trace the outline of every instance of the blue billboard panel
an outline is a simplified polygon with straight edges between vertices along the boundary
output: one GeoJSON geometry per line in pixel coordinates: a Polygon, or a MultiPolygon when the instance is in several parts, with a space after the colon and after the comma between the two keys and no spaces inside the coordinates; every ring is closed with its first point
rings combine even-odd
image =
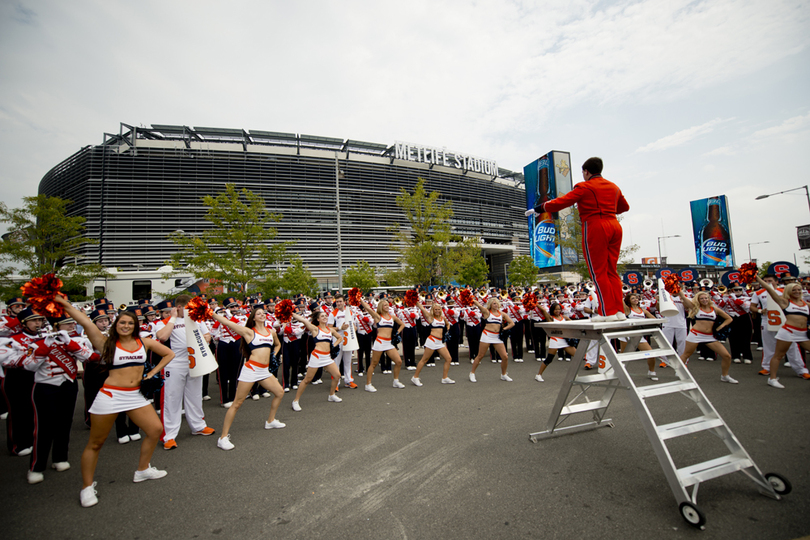
{"type": "Polygon", "coordinates": [[[720,267],[734,267],[733,252],[733,245],[731,235],[730,217],[726,195],[720,195],[690,202],[697,264],[720,267]]]}

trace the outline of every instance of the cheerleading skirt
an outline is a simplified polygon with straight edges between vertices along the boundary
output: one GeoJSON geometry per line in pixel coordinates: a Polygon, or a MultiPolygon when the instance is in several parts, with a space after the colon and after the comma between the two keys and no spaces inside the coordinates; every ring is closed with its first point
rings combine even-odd
{"type": "Polygon", "coordinates": [[[438,350],[444,348],[446,345],[440,338],[430,335],[427,339],[425,343],[425,348],[432,350],[438,350]]]}
{"type": "Polygon", "coordinates": [[[504,342],[500,338],[498,332],[494,332],[484,329],[481,336],[480,342],[490,344],[501,344],[504,342]]]}
{"type": "Polygon", "coordinates": [[[695,329],[691,329],[687,336],[685,341],[691,343],[707,343],[716,342],[714,335],[710,333],[705,333],[696,331],[695,329]]]}
{"type": "Polygon", "coordinates": [[[140,391],[140,387],[127,388],[121,387],[111,386],[104,384],[95,398],[88,412],[92,414],[102,415],[113,414],[135,410],[149,405],[146,399],[140,391]]]}
{"type": "Polygon", "coordinates": [[[807,329],[803,329],[787,325],[783,325],[776,334],[776,339],[782,341],[798,343],[808,341],[808,336],[807,329]]]}
{"type": "Polygon", "coordinates": [[[308,361],[307,368],[319,368],[327,366],[330,364],[335,363],[331,356],[330,352],[324,352],[316,350],[313,350],[310,356],[308,361]]]}
{"type": "Polygon", "coordinates": [[[271,376],[268,364],[263,364],[249,360],[243,365],[237,381],[244,382],[248,382],[252,383],[259,382],[271,376]]]}
{"type": "Polygon", "coordinates": [[[553,337],[549,337],[548,349],[563,349],[567,347],[571,346],[567,340],[563,338],[553,337]]]}
{"type": "Polygon", "coordinates": [[[391,343],[390,338],[384,338],[378,336],[375,341],[372,347],[372,351],[378,351],[382,352],[394,349],[394,347],[391,343]]]}

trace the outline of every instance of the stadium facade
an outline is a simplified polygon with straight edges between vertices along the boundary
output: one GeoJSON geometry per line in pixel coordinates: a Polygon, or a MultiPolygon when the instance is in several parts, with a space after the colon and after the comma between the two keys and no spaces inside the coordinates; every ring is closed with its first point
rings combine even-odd
{"type": "Polygon", "coordinates": [[[335,286],[338,273],[338,243],[344,269],[363,259],[373,267],[397,268],[397,253],[390,248],[394,241],[389,226],[394,223],[406,224],[395,200],[401,188],[411,191],[419,178],[425,178],[427,191],[440,191],[442,200],[451,202],[454,214],[450,224],[455,235],[479,238],[490,268],[492,285],[504,284],[508,264],[515,256],[529,253],[523,175],[498,167],[495,161],[426,146],[405,143],[381,144],[346,139],[262,131],[162,125],[139,127],[121,124],[118,134],[104,134],[103,144],[86,146],[50,170],[40,182],[39,193],[71,199],[70,214],[86,217],[86,236],[99,242],[84,249],[85,260],[124,270],[153,269],[164,265],[176,248],[166,236],[177,230],[199,235],[208,226],[201,197],[221,193],[228,182],[250,190],[264,198],[270,211],[284,215],[277,225],[279,241],[295,241],[291,251],[298,252],[322,285],[335,286]]]}

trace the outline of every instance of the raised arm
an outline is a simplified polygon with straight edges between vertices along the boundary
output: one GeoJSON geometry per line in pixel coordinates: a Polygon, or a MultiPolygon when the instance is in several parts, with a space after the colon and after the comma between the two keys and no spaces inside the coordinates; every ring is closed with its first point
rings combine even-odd
{"type": "Polygon", "coordinates": [[[427,320],[428,324],[432,324],[433,320],[433,318],[429,311],[420,303],[422,302],[417,302],[417,306],[421,311],[423,315],[423,317],[427,320]]]}
{"type": "Polygon", "coordinates": [[[76,308],[66,299],[57,295],[54,300],[58,303],[62,305],[65,312],[69,315],[79,324],[84,328],[88,338],[96,350],[103,351],[106,338],[94,323],[80,310],[76,308]]]}
{"type": "MultiPolygon", "coordinates": [[[[292,313],[292,318],[299,322],[301,322],[310,333],[317,336],[318,327],[314,326],[310,321],[296,313],[292,313]]],[[[329,330],[333,330],[331,326],[329,330]]]]}
{"type": "Polygon", "coordinates": [[[693,302],[690,300],[684,295],[683,290],[679,290],[679,296],[684,306],[687,310],[691,310],[694,306],[693,302]]]}
{"type": "Polygon", "coordinates": [[[487,319],[490,315],[490,311],[480,303],[477,299],[473,299],[473,304],[480,310],[482,315],[482,319],[487,319]]]}
{"type": "Polygon", "coordinates": [[[381,319],[380,315],[374,310],[369,306],[365,300],[361,298],[360,301],[362,306],[365,310],[365,311],[371,315],[373,319],[375,324],[379,322],[381,319]]]}
{"type": "Polygon", "coordinates": [[[253,330],[229,320],[220,314],[214,313],[213,319],[219,322],[230,329],[235,333],[239,335],[245,339],[249,342],[253,340],[254,336],[253,330]]]}
{"type": "Polygon", "coordinates": [[[763,280],[759,276],[755,276],[758,282],[769,294],[780,307],[784,309],[789,305],[789,300],[782,295],[777,292],[772,286],[763,280]]]}

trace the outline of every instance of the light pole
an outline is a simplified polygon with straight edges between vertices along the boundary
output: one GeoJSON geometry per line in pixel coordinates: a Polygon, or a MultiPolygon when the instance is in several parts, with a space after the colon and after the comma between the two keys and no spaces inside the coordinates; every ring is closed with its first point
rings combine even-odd
{"type": "Polygon", "coordinates": [[[759,200],[767,198],[771,196],[799,190],[803,189],[806,191],[806,195],[808,203],[808,207],[810,210],[810,190],[807,185],[787,190],[769,194],[762,195],[758,196],[755,200],[759,200]]]}
{"type": "Polygon", "coordinates": [[[657,241],[658,241],[659,264],[663,266],[663,263],[661,253],[661,245],[660,241],[661,239],[672,238],[676,238],[681,236],[679,235],[669,235],[671,236],[658,237],[657,241]]]}
{"type": "Polygon", "coordinates": [[[749,259],[749,261],[753,261],[751,253],[751,246],[753,245],[771,243],[768,241],[762,241],[760,242],[748,243],[749,259]]]}
{"type": "Polygon", "coordinates": [[[341,232],[340,209],[340,199],[339,184],[340,174],[338,153],[336,151],[335,160],[335,175],[336,197],[336,212],[337,234],[338,262],[338,293],[342,295],[342,251],[341,232]]]}

